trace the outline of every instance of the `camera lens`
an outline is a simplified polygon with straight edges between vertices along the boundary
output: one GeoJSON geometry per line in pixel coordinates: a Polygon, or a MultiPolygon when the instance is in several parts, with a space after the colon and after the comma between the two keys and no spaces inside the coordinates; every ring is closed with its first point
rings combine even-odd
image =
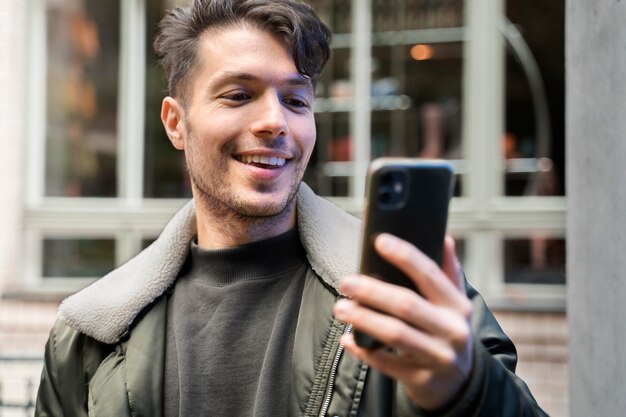
{"type": "Polygon", "coordinates": [[[384,188],[380,190],[378,197],[379,202],[382,204],[388,204],[392,202],[393,196],[390,190],[386,187],[384,187],[384,188]]]}
{"type": "Polygon", "coordinates": [[[383,185],[388,185],[392,183],[394,178],[394,173],[391,171],[390,171],[383,173],[380,177],[380,184],[383,185]]]}

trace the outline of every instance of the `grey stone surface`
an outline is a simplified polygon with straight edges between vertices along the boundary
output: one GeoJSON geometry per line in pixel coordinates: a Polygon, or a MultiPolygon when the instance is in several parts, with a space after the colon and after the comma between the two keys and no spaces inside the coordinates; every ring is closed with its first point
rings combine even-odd
{"type": "Polygon", "coordinates": [[[626,399],[623,388],[626,383],[626,362],[623,358],[626,353],[626,23],[626,0],[568,0],[567,5],[566,45],[567,113],[567,183],[568,205],[567,235],[568,241],[568,318],[570,329],[570,389],[572,417],[625,415],[626,399]]]}

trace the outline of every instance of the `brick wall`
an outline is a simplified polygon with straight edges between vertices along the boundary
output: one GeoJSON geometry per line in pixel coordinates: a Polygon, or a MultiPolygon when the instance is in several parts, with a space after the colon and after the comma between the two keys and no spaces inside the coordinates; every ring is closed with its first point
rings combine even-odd
{"type": "Polygon", "coordinates": [[[552,417],[569,417],[568,348],[568,332],[566,315],[561,313],[534,313],[504,312],[500,311],[495,314],[503,329],[516,345],[519,358],[517,372],[526,382],[540,405],[552,417]]]}
{"type": "Polygon", "coordinates": [[[42,369],[42,362],[44,347],[51,327],[56,316],[57,303],[39,303],[8,300],[0,298],[0,401],[14,407],[0,407],[0,416],[5,417],[32,415],[32,408],[27,409],[15,407],[17,405],[23,406],[34,403],[42,369]]]}
{"type": "Polygon", "coordinates": [[[26,302],[0,299],[0,355],[18,356],[25,355],[42,355],[49,332],[56,317],[57,303],[26,302]]]}

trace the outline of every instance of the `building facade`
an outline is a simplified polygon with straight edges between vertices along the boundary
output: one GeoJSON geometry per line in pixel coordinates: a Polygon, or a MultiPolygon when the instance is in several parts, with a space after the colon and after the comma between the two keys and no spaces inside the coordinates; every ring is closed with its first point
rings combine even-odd
{"type": "MultiPolygon", "coordinates": [[[[319,84],[315,106],[318,140],[306,180],[318,192],[357,215],[361,214],[366,168],[370,160],[383,155],[449,159],[455,170],[456,184],[449,225],[469,280],[481,291],[520,351],[519,370],[544,408],[553,416],[568,416],[565,244],[564,71],[564,1],[533,1],[533,6],[518,0],[352,0],[315,0],[310,2],[334,31],[333,56],[319,84]]],[[[0,189],[4,195],[0,206],[0,401],[25,404],[36,388],[42,350],[60,300],[120,264],[150,243],[177,208],[191,195],[182,157],[169,146],[158,117],[165,84],[150,47],[156,24],[165,9],[176,6],[177,0],[134,0],[99,2],[88,0],[22,0],[0,5],[0,91],[3,97],[0,115],[0,189]]],[[[19,410],[0,406],[2,414],[19,410]]]]}

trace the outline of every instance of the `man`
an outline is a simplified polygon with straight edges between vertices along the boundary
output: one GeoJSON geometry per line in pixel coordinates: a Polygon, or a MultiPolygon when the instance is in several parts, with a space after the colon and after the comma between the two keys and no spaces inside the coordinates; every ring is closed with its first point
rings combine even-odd
{"type": "Polygon", "coordinates": [[[172,10],[162,21],[155,45],[166,73],[170,95],[163,100],[161,118],[174,148],[184,151],[193,187],[193,201],[177,213],[154,243],[134,259],[64,302],[48,343],[36,416],[382,416],[544,416],[523,382],[514,375],[516,352],[475,290],[466,285],[455,256],[453,239],[446,239],[443,271],[408,243],[383,234],[376,242],[377,251],[413,279],[423,295],[356,274],[361,222],[316,196],[301,180],[316,140],[313,107],[315,82],[329,56],[330,33],[308,6],[286,0],[195,0],[189,8],[172,10]],[[383,349],[362,350],[353,343],[352,328],[370,334],[387,346],[383,349]]]}

